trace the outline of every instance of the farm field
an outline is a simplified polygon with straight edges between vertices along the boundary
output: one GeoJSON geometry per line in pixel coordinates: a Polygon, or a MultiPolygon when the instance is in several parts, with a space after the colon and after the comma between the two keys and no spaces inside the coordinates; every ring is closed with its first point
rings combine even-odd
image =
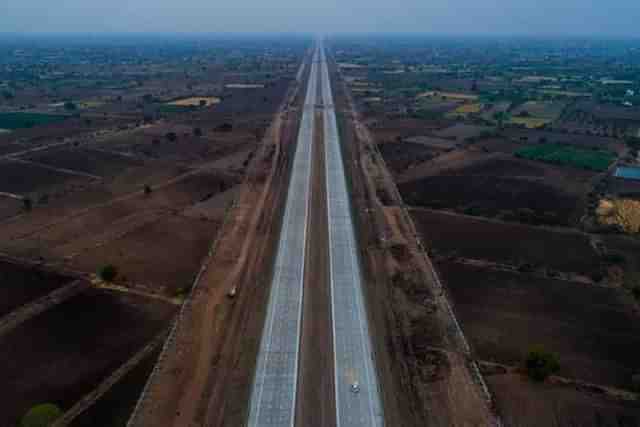
{"type": "Polygon", "coordinates": [[[172,296],[189,289],[201,263],[219,227],[220,222],[190,218],[179,215],[165,217],[135,228],[121,237],[109,241],[97,247],[85,250],[71,261],[71,265],[84,271],[96,271],[104,264],[116,265],[121,275],[120,281],[127,282],[141,286],[172,296]],[[179,260],[176,259],[176,254],[180,254],[179,260]]]}
{"type": "Polygon", "coordinates": [[[598,220],[601,224],[615,225],[627,233],[634,234],[640,232],[640,202],[632,199],[616,199],[610,200],[606,199],[602,199],[599,203],[596,213],[598,220]]]}
{"type": "Polygon", "coordinates": [[[29,147],[25,147],[23,144],[15,143],[0,143],[0,155],[5,155],[27,149],[29,147]]]}
{"type": "Polygon", "coordinates": [[[413,206],[454,209],[489,217],[501,216],[509,218],[518,215],[528,222],[568,225],[578,214],[581,202],[578,196],[537,181],[514,178],[509,176],[476,175],[472,176],[444,175],[431,176],[399,184],[399,189],[406,203],[413,206]]]}
{"type": "Polygon", "coordinates": [[[596,150],[609,151],[621,155],[626,152],[626,148],[622,142],[613,138],[593,135],[575,134],[563,132],[555,132],[546,130],[513,128],[505,128],[502,132],[505,137],[524,143],[532,143],[569,145],[586,150],[596,150]]]}
{"type": "Polygon", "coordinates": [[[508,122],[519,125],[523,125],[527,128],[532,129],[544,127],[546,124],[551,122],[552,120],[546,118],[530,117],[511,117],[508,122]]]}
{"type": "Polygon", "coordinates": [[[9,230],[2,230],[8,238],[0,247],[4,250],[25,256],[35,252],[49,259],[59,260],[82,271],[96,272],[103,264],[111,263],[120,267],[123,281],[131,280],[135,283],[161,285],[156,290],[167,289],[170,294],[179,288],[188,287],[222,219],[230,199],[218,196],[231,189],[238,182],[236,178],[214,171],[202,171],[184,177],[170,185],[157,189],[146,195],[139,189],[139,194],[85,211],[65,221],[56,221],[45,217],[34,223],[27,217],[15,222],[9,230]],[[182,211],[198,206],[198,210],[183,217],[182,211]],[[174,255],[178,251],[184,255],[178,263],[174,255]],[[158,263],[159,258],[166,258],[166,262],[158,263]]]}
{"type": "Polygon", "coordinates": [[[24,266],[0,259],[0,317],[24,304],[28,303],[72,281],[72,278],[63,276],[58,274],[24,266]]]}
{"type": "Polygon", "coordinates": [[[550,384],[536,384],[518,374],[503,374],[486,376],[489,387],[496,397],[497,409],[505,425],[509,426],[526,427],[551,426],[556,427],[568,426],[595,427],[609,426],[614,427],[634,427],[640,425],[640,403],[633,401],[615,400],[587,390],[579,390],[570,386],[550,384]]]}
{"type": "Polygon", "coordinates": [[[203,105],[207,107],[218,103],[222,100],[217,97],[190,97],[188,98],[178,99],[168,103],[166,105],[186,106],[195,106],[195,107],[203,105]]]}
{"type": "Polygon", "coordinates": [[[50,124],[65,121],[69,116],[36,113],[18,112],[14,112],[4,113],[0,112],[0,129],[6,129],[11,130],[27,128],[31,128],[37,126],[50,124]]]}
{"type": "Polygon", "coordinates": [[[450,117],[466,117],[467,115],[479,113],[482,109],[482,105],[477,103],[466,103],[456,108],[456,109],[446,115],[450,117]]]}
{"type": "Polygon", "coordinates": [[[460,100],[469,101],[473,101],[478,99],[478,95],[467,94],[463,93],[447,92],[432,91],[428,91],[418,95],[419,98],[426,97],[438,97],[446,99],[460,100]]]}
{"type": "Polygon", "coordinates": [[[640,324],[637,311],[630,296],[617,289],[535,277],[530,275],[484,269],[450,262],[438,262],[438,268],[446,285],[450,291],[463,328],[479,357],[484,360],[513,365],[521,364],[531,347],[540,346],[559,355],[560,365],[560,375],[598,384],[630,389],[632,376],[639,369],[640,351],[640,324]]]}
{"type": "Polygon", "coordinates": [[[2,392],[3,410],[0,414],[0,425],[17,425],[21,416],[33,405],[45,402],[53,402],[65,410],[99,384],[113,370],[123,363],[157,334],[167,327],[176,307],[157,300],[150,300],[131,295],[91,289],[39,315],[23,324],[5,336],[0,344],[0,378],[6,389],[2,392]]]}
{"type": "Polygon", "coordinates": [[[107,176],[114,175],[123,171],[128,168],[141,165],[142,162],[134,158],[103,151],[99,151],[83,148],[71,148],[53,149],[41,151],[31,156],[27,156],[26,159],[59,168],[68,169],[99,176],[107,176]]]}
{"type": "Polygon", "coordinates": [[[57,170],[54,170],[41,165],[10,160],[0,161],[0,191],[22,195],[26,195],[38,191],[45,191],[57,186],[73,182],[86,183],[94,178],[86,176],[81,176],[57,170]]]}
{"type": "Polygon", "coordinates": [[[434,135],[441,138],[450,139],[461,141],[465,140],[469,138],[474,138],[480,136],[483,132],[490,131],[491,128],[484,126],[473,125],[465,124],[457,124],[439,131],[434,132],[434,135]]]}
{"type": "Polygon", "coordinates": [[[518,266],[524,263],[530,264],[533,268],[543,267],[564,272],[572,272],[588,275],[599,270],[600,258],[593,248],[587,235],[572,231],[560,231],[514,223],[508,223],[424,209],[411,209],[411,214],[424,242],[438,255],[454,255],[459,257],[484,260],[504,264],[518,266]]]}
{"type": "Polygon", "coordinates": [[[24,201],[17,198],[0,196],[0,221],[10,218],[19,214],[24,211],[24,201]]]}
{"type": "Polygon", "coordinates": [[[604,150],[600,151],[586,150],[564,145],[554,144],[541,144],[534,146],[529,146],[516,151],[515,155],[526,159],[537,160],[559,165],[568,166],[601,172],[607,170],[609,166],[615,159],[615,154],[604,150]]]}
{"type": "Polygon", "coordinates": [[[118,427],[125,426],[150,375],[159,356],[159,350],[156,350],[144,359],[127,374],[91,407],[84,412],[69,425],[72,427],[118,427]]]}
{"type": "Polygon", "coordinates": [[[392,171],[398,174],[405,172],[411,166],[431,159],[442,153],[442,149],[437,149],[423,144],[408,142],[393,143],[389,142],[384,144],[379,144],[379,149],[384,158],[388,160],[388,164],[392,171]]]}

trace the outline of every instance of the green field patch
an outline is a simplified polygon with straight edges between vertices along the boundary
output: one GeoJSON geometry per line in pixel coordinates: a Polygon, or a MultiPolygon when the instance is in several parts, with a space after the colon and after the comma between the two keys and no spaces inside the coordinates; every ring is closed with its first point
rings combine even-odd
{"type": "Polygon", "coordinates": [[[35,126],[45,125],[60,122],[68,118],[68,116],[60,115],[55,115],[39,113],[17,112],[10,112],[8,113],[0,113],[0,129],[14,130],[17,129],[31,128],[35,126]]]}
{"type": "Polygon", "coordinates": [[[566,145],[556,144],[542,144],[538,145],[525,147],[516,151],[515,155],[522,158],[541,161],[549,163],[596,171],[605,171],[614,160],[616,156],[611,152],[604,150],[586,150],[566,145]]]}

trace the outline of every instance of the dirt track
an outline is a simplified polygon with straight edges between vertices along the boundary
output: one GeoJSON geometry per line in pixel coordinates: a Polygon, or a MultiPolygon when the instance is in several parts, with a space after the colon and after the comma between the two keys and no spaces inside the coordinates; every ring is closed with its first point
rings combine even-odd
{"type": "MultiPolygon", "coordinates": [[[[220,234],[216,250],[191,300],[191,304],[177,330],[175,343],[169,349],[142,405],[134,424],[142,426],[187,426],[196,425],[219,426],[239,426],[245,421],[252,378],[263,322],[274,251],[276,247],[281,213],[286,193],[290,166],[300,114],[294,111],[278,114],[261,148],[253,159],[237,200],[220,234]],[[232,287],[238,287],[234,299],[227,297],[232,287]]],[[[295,91],[286,101],[297,104],[295,91]]]]}

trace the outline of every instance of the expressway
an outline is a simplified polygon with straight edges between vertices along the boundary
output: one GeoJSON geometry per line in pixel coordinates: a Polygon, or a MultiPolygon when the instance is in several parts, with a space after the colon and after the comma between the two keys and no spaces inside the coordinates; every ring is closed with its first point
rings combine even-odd
{"type": "MultiPolygon", "coordinates": [[[[362,279],[354,228],[327,63],[323,45],[321,41],[314,52],[287,198],[264,327],[251,394],[248,423],[250,427],[268,426],[289,427],[306,424],[302,419],[296,420],[296,399],[302,399],[299,384],[305,384],[310,364],[301,369],[300,362],[302,325],[304,319],[315,318],[316,326],[329,331],[332,353],[327,349],[327,356],[333,359],[327,371],[317,372],[322,376],[333,376],[333,390],[325,397],[318,389],[316,398],[335,400],[335,405],[329,405],[336,427],[359,426],[383,426],[383,420],[378,381],[375,369],[362,288],[362,279]],[[307,276],[304,268],[312,263],[322,265],[322,259],[304,259],[312,245],[321,245],[321,239],[310,237],[319,233],[326,235],[328,264],[327,280],[315,280],[316,276],[307,276]],[[305,298],[314,298],[303,291],[310,286],[328,288],[330,313],[326,318],[302,311],[312,308],[304,304],[305,298]],[[320,191],[326,194],[326,207],[319,212],[310,212],[312,176],[324,176],[320,191]],[[309,226],[318,215],[326,216],[326,221],[317,221],[323,229],[307,233],[309,226]],[[322,126],[316,129],[315,112],[318,107],[322,108],[322,126]],[[317,150],[314,159],[314,137],[318,137],[325,152],[317,150]],[[324,169],[320,175],[311,174],[314,169],[324,169]],[[318,88],[321,94],[318,100],[318,88]]],[[[325,369],[311,364],[311,369],[325,369]]],[[[316,354],[317,360],[324,355],[316,354]]]]}

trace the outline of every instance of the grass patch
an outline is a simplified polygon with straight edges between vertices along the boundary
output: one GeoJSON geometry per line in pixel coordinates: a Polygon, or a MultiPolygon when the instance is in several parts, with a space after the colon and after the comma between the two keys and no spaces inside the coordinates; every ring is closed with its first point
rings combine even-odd
{"type": "Polygon", "coordinates": [[[585,150],[566,145],[556,144],[541,144],[539,145],[525,147],[516,151],[515,155],[522,158],[541,161],[549,163],[602,172],[606,170],[615,158],[614,154],[605,150],[585,150]]]}
{"type": "Polygon", "coordinates": [[[68,118],[68,116],[36,113],[20,112],[11,112],[7,113],[0,113],[0,129],[6,129],[11,130],[29,128],[36,126],[60,122],[68,118]]]}

